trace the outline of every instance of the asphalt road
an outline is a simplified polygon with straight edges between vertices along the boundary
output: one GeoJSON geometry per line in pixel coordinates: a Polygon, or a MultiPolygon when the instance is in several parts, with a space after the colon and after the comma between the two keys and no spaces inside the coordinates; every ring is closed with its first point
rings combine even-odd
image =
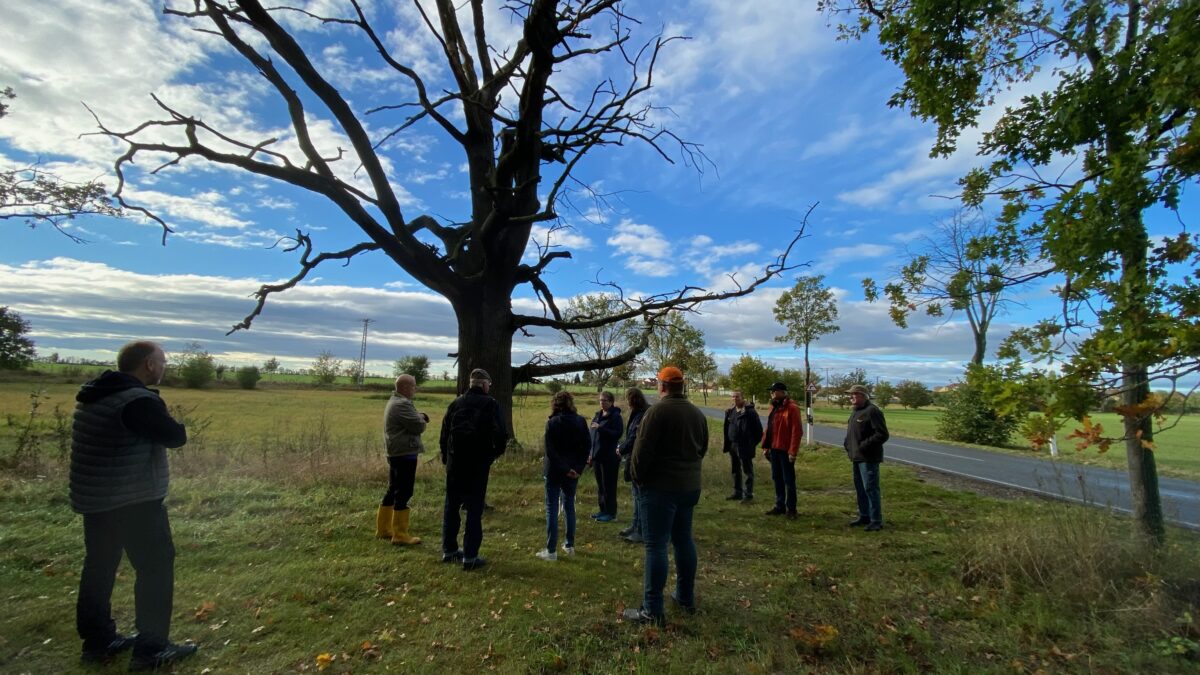
{"type": "MultiPolygon", "coordinates": [[[[885,460],[910,464],[966,478],[995,484],[1059,499],[1130,513],[1131,505],[1128,476],[1125,472],[1058,461],[1046,458],[1025,457],[947,444],[893,436],[885,446],[885,460]]],[[[1159,484],[1165,518],[1172,523],[1194,530],[1200,530],[1200,482],[1164,477],[1160,477],[1159,484]]],[[[814,425],[813,440],[841,448],[845,433],[845,428],[814,425]]],[[[701,407],[707,416],[723,420],[724,410],[712,407],[701,407]]]]}

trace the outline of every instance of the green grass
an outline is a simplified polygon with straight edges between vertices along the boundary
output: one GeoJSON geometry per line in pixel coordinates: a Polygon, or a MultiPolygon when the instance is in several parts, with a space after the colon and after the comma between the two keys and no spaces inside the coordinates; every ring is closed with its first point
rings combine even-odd
{"type": "MultiPolygon", "coordinates": [[[[764,462],[756,462],[760,499],[753,507],[723,500],[729,490],[727,458],[715,450],[704,464],[704,495],[696,515],[699,614],[672,613],[664,631],[629,625],[618,621],[619,609],[640,602],[642,554],[614,537],[619,524],[598,524],[587,518],[596,495],[590,475],[580,484],[578,554],[549,565],[532,557],[545,537],[538,437],[547,412],[546,397],[528,396],[515,418],[528,449],[505,456],[493,471],[483,550],[493,564],[472,574],[437,559],[443,470],[431,455],[419,465],[412,530],[426,542],[406,549],[373,538],[373,511],[387,481],[379,434],[384,399],[377,393],[307,390],[167,390],[168,402],[188,409],[194,425],[210,421],[195,443],[174,454],[170,508],[177,551],[174,639],[194,639],[202,650],[176,672],[315,672],[319,653],[336,657],[326,672],[818,672],[1194,672],[1197,626],[1182,620],[1200,615],[1200,542],[1195,535],[1172,529],[1167,549],[1152,557],[1130,547],[1129,521],[1087,509],[1038,501],[1002,502],[925,483],[906,467],[885,464],[882,475],[888,529],[877,537],[843,526],[854,510],[848,466],[839,450],[802,453],[797,467],[801,518],[792,522],[764,517],[771,487],[764,462]]],[[[79,672],[72,611],[82,553],[79,517],[67,505],[63,466],[47,448],[36,473],[0,473],[0,579],[7,605],[0,619],[0,672],[79,672]]],[[[133,573],[124,565],[113,598],[119,628],[131,631],[133,573]]],[[[416,401],[437,423],[449,396],[432,394],[416,401]]],[[[27,392],[0,386],[2,410],[27,401],[27,392]]],[[[48,405],[69,403],[75,387],[47,387],[48,405]]],[[[627,491],[621,489],[621,521],[628,517],[627,491]]],[[[122,672],[123,663],[98,672],[122,672]]]]}

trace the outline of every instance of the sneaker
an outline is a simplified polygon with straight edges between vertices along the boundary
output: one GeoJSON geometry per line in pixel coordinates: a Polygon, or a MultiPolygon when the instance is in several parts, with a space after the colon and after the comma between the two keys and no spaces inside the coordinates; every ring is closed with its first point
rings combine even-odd
{"type": "Polygon", "coordinates": [[[641,608],[627,608],[622,613],[622,618],[629,622],[641,624],[654,624],[660,626],[665,623],[665,617],[661,615],[656,616],[649,613],[641,608]]]}
{"type": "Polygon", "coordinates": [[[871,523],[864,527],[865,531],[872,532],[879,531],[883,529],[882,523],[871,523]]]}
{"type": "Polygon", "coordinates": [[[765,515],[771,516],[782,515],[786,513],[785,509],[777,506],[766,512],[765,511],[765,515]]]}
{"type": "Polygon", "coordinates": [[[595,519],[597,522],[604,523],[612,522],[616,520],[615,516],[607,514],[603,514],[596,518],[595,519]]]}
{"type": "Polygon", "coordinates": [[[626,542],[636,544],[640,544],[644,543],[644,537],[639,533],[635,532],[626,537],[623,538],[626,542]]]}
{"type": "Polygon", "coordinates": [[[81,654],[81,661],[85,663],[107,663],[123,652],[132,648],[136,640],[136,635],[126,636],[117,633],[107,644],[99,647],[89,647],[85,645],[81,654]]]}
{"type": "Polygon", "coordinates": [[[597,512],[591,515],[592,520],[593,519],[597,519],[607,514],[603,513],[605,512],[597,512]]]}
{"type": "Polygon", "coordinates": [[[562,549],[565,555],[572,556],[575,554],[575,550],[574,546],[563,544],[562,549]]]}
{"type": "Polygon", "coordinates": [[[552,562],[557,560],[557,554],[553,551],[546,549],[540,550],[535,553],[535,556],[540,559],[546,561],[550,561],[552,562]]]}
{"type": "Polygon", "coordinates": [[[848,527],[854,527],[866,525],[870,523],[869,517],[860,517],[848,523],[848,527]]]}
{"type": "Polygon", "coordinates": [[[618,532],[618,536],[622,537],[626,537],[634,532],[635,528],[634,526],[630,526],[625,528],[618,532]]]}
{"type": "Polygon", "coordinates": [[[724,498],[728,501],[739,501],[743,499],[742,494],[734,493],[724,498]]]}
{"type": "Polygon", "coordinates": [[[480,555],[473,558],[464,558],[462,564],[463,571],[468,571],[478,569],[484,567],[487,563],[486,559],[480,555]]]}
{"type": "Polygon", "coordinates": [[[156,670],[162,667],[182,660],[192,655],[197,651],[198,647],[192,644],[180,644],[168,643],[165,647],[155,652],[147,654],[140,654],[134,653],[131,658],[129,666],[129,671],[137,671],[156,670]]]}
{"type": "Polygon", "coordinates": [[[461,548],[452,552],[444,552],[441,561],[444,563],[461,563],[464,559],[464,554],[461,548]]]}
{"type": "Polygon", "coordinates": [[[673,602],[673,603],[684,611],[689,614],[695,614],[697,610],[694,604],[690,605],[682,603],[679,599],[675,592],[670,594],[670,598],[673,602]]]}

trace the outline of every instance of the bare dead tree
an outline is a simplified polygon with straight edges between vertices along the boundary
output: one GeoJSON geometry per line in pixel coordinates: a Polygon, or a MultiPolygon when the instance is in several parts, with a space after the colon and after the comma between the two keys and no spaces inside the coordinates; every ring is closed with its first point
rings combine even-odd
{"type": "Polygon", "coordinates": [[[543,276],[547,266],[572,254],[544,246],[536,263],[522,263],[534,224],[557,221],[556,206],[578,182],[572,173],[595,148],[643,142],[672,164],[677,160],[702,171],[709,163],[701,147],[656,124],[655,108],[645,101],[660,53],[675,37],[659,35],[635,46],[630,28],[635,25],[620,0],[533,0],[508,2],[504,8],[522,23],[522,37],[511,50],[499,51],[489,41],[483,1],[422,0],[413,4],[437,42],[454,84],[437,93],[430,85],[435,74],[421,73],[390,48],[358,0],[350,0],[351,16],[332,17],[289,6],[266,7],[258,0],[192,0],[184,6],[167,6],[164,14],[194,23],[199,31],[219,36],[267,83],[286,110],[298,150],[284,151],[276,138],[246,140],[230,135],[156,97],[164,116],[123,131],[108,129],[99,120],[101,133],[125,143],[126,151],[115,161],[119,184],[115,195],[122,205],[155,219],[167,233],[168,225],[145,209],[125,202],[126,169],[139,157],[168,158],[159,168],[199,159],[282,182],[327,198],[361,231],[366,240],[342,251],[314,254],[311,238],[299,232],[288,247],[302,250],[299,272],[290,280],[258,289],[256,309],[233,329],[248,329],[270,295],[294,286],[323,261],[348,259],[367,251],[381,251],[416,280],[449,299],[458,320],[458,379],[461,387],[472,368],[483,367],[493,376],[493,390],[509,410],[513,385],[540,377],[615,366],[633,359],[645,346],[644,338],[611,358],[552,363],[539,355],[518,367],[511,364],[514,333],[534,328],[573,331],[635,319],[652,321],[662,313],[747,294],[789,268],[788,255],[805,230],[802,223],[787,249],[756,278],[723,292],[690,287],[625,301],[625,310],[597,318],[565,318],[543,276]],[[382,156],[387,142],[417,124],[430,125],[463,149],[469,184],[469,213],[461,223],[440,222],[430,215],[403,212],[382,156]],[[280,19],[285,16],[354,31],[414,97],[366,112],[377,116],[400,115],[383,132],[371,135],[360,117],[280,19]],[[625,81],[606,78],[582,96],[571,97],[551,83],[566,62],[608,55],[624,60],[625,81]],[[312,126],[314,119],[330,120],[351,147],[328,157],[316,148],[312,126]],[[544,304],[542,315],[515,315],[510,304],[514,289],[527,283],[544,304]],[[335,170],[356,161],[352,178],[335,170]]]}

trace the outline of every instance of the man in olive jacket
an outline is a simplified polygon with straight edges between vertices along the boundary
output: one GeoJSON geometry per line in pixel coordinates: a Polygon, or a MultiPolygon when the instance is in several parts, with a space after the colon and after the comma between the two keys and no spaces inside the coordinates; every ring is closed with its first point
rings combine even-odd
{"type": "Polygon", "coordinates": [[[416,410],[413,400],[417,387],[415,378],[409,374],[402,374],[395,379],[393,394],[386,405],[384,416],[384,435],[389,467],[389,485],[377,510],[376,537],[388,539],[395,545],[419,545],[421,538],[409,535],[410,521],[410,511],[408,503],[413,495],[418,457],[424,450],[422,435],[429,420],[428,414],[416,410]]]}
{"type": "Polygon", "coordinates": [[[165,503],[169,477],[166,449],[181,447],[188,441],[185,427],[173,419],[154,386],[161,381],[166,369],[166,355],[158,344],[146,341],[126,343],[117,356],[118,371],[108,371],[83,386],[77,395],[73,421],[69,487],[71,508],[82,515],[85,553],[76,606],[77,631],[83,641],[82,661],[101,664],[132,648],[129,670],[152,670],[190,656],[198,649],[192,644],[172,644],[168,639],[173,603],[173,566],[175,554],[165,503]],[[136,572],[134,587],[136,636],[119,635],[111,613],[111,598],[117,570],[124,554],[136,572]]]}
{"type": "Polygon", "coordinates": [[[884,444],[890,437],[882,411],[870,401],[868,389],[862,385],[854,385],[849,391],[853,407],[848,423],[844,446],[853,467],[853,476],[857,500],[858,518],[848,524],[852,526],[866,525],[866,531],[880,531],[883,526],[879,473],[879,469],[883,456],[884,444]]]}
{"type": "Polygon", "coordinates": [[[658,374],[658,387],[661,400],[646,411],[642,419],[631,458],[631,477],[639,487],[645,552],[643,600],[640,608],[625,609],[623,617],[634,622],[663,624],[665,620],[663,591],[668,575],[668,541],[673,544],[675,557],[676,589],[671,598],[687,612],[695,611],[695,579],[697,567],[697,553],[692,534],[693,511],[701,492],[701,466],[709,441],[708,423],[704,414],[685,397],[683,373],[676,367],[666,366],[658,374]]]}

